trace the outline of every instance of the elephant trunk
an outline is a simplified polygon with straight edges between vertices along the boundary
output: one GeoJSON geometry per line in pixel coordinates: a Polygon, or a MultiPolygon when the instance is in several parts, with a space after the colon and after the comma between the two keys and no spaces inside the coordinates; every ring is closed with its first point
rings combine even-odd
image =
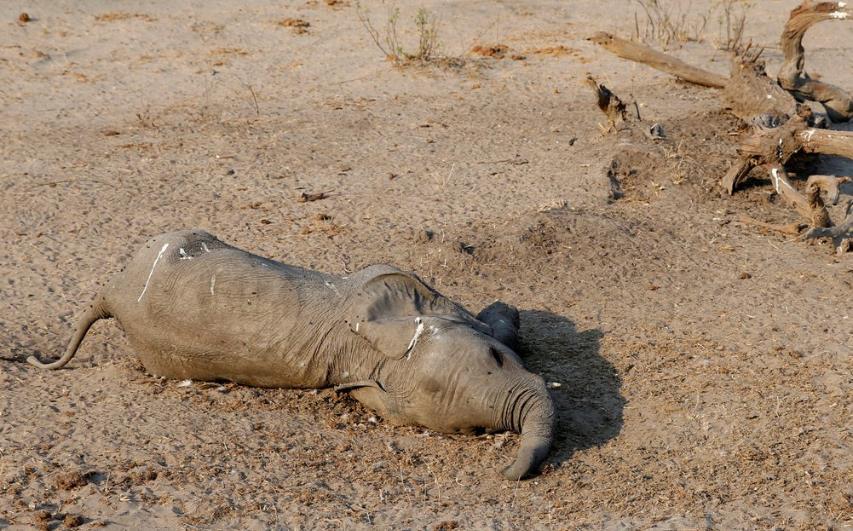
{"type": "Polygon", "coordinates": [[[507,427],[521,434],[521,445],[514,462],[502,471],[505,478],[514,481],[523,479],[534,473],[547,456],[552,443],[555,414],[553,402],[541,378],[537,378],[536,385],[528,385],[512,395],[505,410],[508,415],[507,427]]]}

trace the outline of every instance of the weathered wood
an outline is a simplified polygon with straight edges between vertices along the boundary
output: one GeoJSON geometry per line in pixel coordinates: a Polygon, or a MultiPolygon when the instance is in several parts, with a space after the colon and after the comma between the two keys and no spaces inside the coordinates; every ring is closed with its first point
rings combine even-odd
{"type": "Polygon", "coordinates": [[[851,18],[851,12],[844,2],[817,2],[806,0],[799,6],[792,10],[781,36],[780,43],[785,59],[777,77],[779,85],[788,91],[799,101],[819,101],[825,108],[830,120],[837,122],[850,120],[853,116],[853,97],[839,87],[810,78],[804,71],[805,55],[802,39],[808,29],[819,22],[829,20],[842,20],[851,18]]]}
{"type": "MultiPolygon", "coordinates": [[[[605,32],[600,32],[587,39],[622,58],[644,64],[692,83],[713,88],[723,88],[723,99],[728,110],[751,127],[738,149],[738,157],[721,180],[722,188],[731,195],[756,167],[769,171],[774,188],[788,202],[792,204],[812,228],[808,237],[831,237],[839,250],[852,246],[850,232],[853,228],[853,215],[848,207],[847,219],[841,228],[834,228],[821,195],[823,190],[833,204],[839,199],[839,183],[847,181],[847,177],[811,176],[801,192],[788,178],[784,166],[796,153],[817,153],[842,156],[853,159],[853,132],[827,130],[814,127],[816,123],[825,122],[825,117],[814,116],[808,107],[797,103],[807,100],[821,102],[831,121],[853,120],[853,97],[841,89],[811,78],[804,71],[803,35],[812,25],[825,20],[851,18],[851,12],[844,2],[820,2],[806,0],[792,11],[781,38],[785,61],[775,81],[767,75],[763,62],[759,61],[760,51],[751,55],[747,50],[734,58],[731,74],[727,77],[690,65],[674,57],[645,45],[626,40],[605,32]]],[[[608,115],[612,129],[619,119],[625,120],[625,106],[607,90],[588,78],[599,98],[599,107],[608,115]],[[614,107],[614,101],[623,106],[614,107]]]]}
{"type": "Polygon", "coordinates": [[[853,132],[811,128],[806,128],[796,132],[797,141],[801,144],[802,151],[809,153],[817,153],[841,156],[853,159],[853,132]]]}
{"type": "Polygon", "coordinates": [[[723,188],[730,195],[755,167],[778,163],[784,165],[795,154],[801,152],[843,156],[853,159],[853,132],[819,129],[806,126],[811,116],[807,107],[802,106],[798,114],[779,127],[771,129],[754,128],[751,134],[744,139],[738,149],[739,157],[720,182],[723,188]]]}
{"type": "Polygon", "coordinates": [[[599,32],[587,39],[592,42],[601,46],[612,53],[622,58],[645,64],[656,69],[673,75],[686,81],[703,86],[718,88],[724,88],[728,81],[726,77],[688,64],[672,56],[656,50],[648,46],[623,39],[606,32],[599,32]]]}
{"type": "Polygon", "coordinates": [[[781,164],[771,165],[770,172],[771,180],[776,192],[787,200],[808,222],[811,227],[832,227],[832,222],[821,196],[820,191],[820,186],[811,180],[807,183],[805,195],[801,192],[791,183],[786,172],[781,164]]]}

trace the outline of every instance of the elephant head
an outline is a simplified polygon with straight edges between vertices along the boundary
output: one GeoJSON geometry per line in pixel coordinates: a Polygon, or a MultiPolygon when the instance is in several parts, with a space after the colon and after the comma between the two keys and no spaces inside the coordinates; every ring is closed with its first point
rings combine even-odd
{"type": "Polygon", "coordinates": [[[521,479],[534,472],[547,455],[551,445],[555,413],[553,403],[542,378],[526,370],[521,360],[512,349],[494,337],[510,340],[507,314],[494,311],[485,313],[502,330],[497,335],[488,322],[484,323],[428,286],[414,275],[395,270],[373,275],[359,287],[350,310],[350,330],[367,343],[378,358],[371,366],[369,380],[348,386],[356,399],[377,410],[390,421],[403,424],[418,424],[440,432],[472,432],[482,428],[491,431],[511,430],[521,434],[521,446],[515,461],[502,472],[510,480],[521,479]]]}

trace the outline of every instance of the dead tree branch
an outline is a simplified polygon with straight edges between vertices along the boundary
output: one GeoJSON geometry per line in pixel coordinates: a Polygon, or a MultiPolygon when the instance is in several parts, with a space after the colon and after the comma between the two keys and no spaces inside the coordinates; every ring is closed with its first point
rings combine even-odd
{"type": "Polygon", "coordinates": [[[799,101],[816,101],[822,103],[830,119],[835,122],[850,120],[853,116],[853,97],[841,88],[811,78],[804,72],[805,58],[802,40],[807,30],[819,22],[829,20],[841,20],[850,18],[851,14],[844,2],[817,2],[806,0],[792,11],[781,36],[780,42],[785,59],[777,77],[779,85],[788,91],[799,101]]]}
{"type": "Polygon", "coordinates": [[[807,128],[796,132],[796,139],[801,145],[803,151],[807,153],[817,153],[841,156],[853,159],[853,132],[842,131],[811,128],[807,128]]]}
{"type": "Polygon", "coordinates": [[[673,75],[686,81],[706,87],[724,88],[728,81],[726,77],[688,64],[672,56],[656,50],[648,46],[623,39],[606,32],[600,32],[586,39],[603,47],[612,53],[622,58],[645,64],[656,69],[673,75]]]}
{"type": "Polygon", "coordinates": [[[806,194],[801,193],[791,182],[782,164],[775,164],[770,169],[770,175],[775,191],[789,202],[808,223],[812,228],[832,227],[832,222],[820,193],[821,187],[810,179],[806,186],[806,194]]]}

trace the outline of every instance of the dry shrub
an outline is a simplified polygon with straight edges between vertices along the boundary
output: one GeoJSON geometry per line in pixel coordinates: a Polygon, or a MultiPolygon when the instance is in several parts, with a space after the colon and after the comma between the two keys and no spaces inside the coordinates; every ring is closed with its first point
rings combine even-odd
{"type": "Polygon", "coordinates": [[[702,42],[709,38],[708,29],[709,21],[716,19],[718,23],[718,33],[713,38],[717,47],[721,49],[738,53],[744,46],[743,38],[747,12],[751,4],[748,0],[718,0],[705,12],[695,12],[689,2],[685,7],[683,3],[672,0],[634,0],[639,7],[634,13],[634,40],[661,46],[665,49],[680,46],[688,42],[702,42]]]}
{"type": "Polygon", "coordinates": [[[413,51],[408,51],[402,44],[398,27],[400,20],[400,9],[395,7],[391,8],[382,33],[375,27],[367,13],[359,3],[356,9],[359,19],[375,44],[380,49],[387,59],[399,65],[412,64],[420,64],[434,62],[444,62],[449,59],[440,55],[440,44],[438,28],[438,18],[426,8],[419,8],[414,18],[414,25],[418,40],[417,48],[413,51]]]}

